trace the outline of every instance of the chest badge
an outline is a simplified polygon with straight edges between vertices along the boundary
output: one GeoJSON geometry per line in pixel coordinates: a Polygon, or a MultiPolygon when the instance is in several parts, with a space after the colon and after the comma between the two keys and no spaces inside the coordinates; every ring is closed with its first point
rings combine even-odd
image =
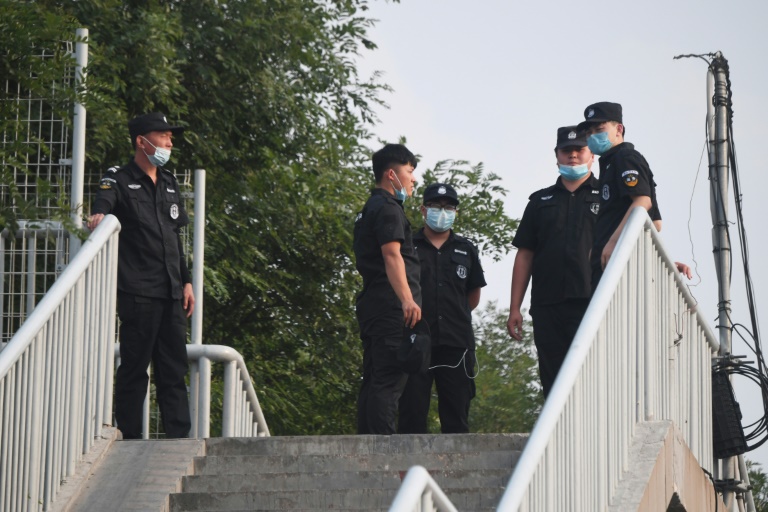
{"type": "Polygon", "coordinates": [[[599,212],[600,204],[598,203],[593,203],[590,205],[590,209],[593,214],[597,215],[599,212]]]}
{"type": "Polygon", "coordinates": [[[610,199],[610,189],[609,185],[605,184],[602,189],[602,199],[606,201],[610,199]]]}
{"type": "Polygon", "coordinates": [[[141,188],[141,185],[139,184],[130,184],[127,186],[131,189],[136,190],[141,188]]]}
{"type": "Polygon", "coordinates": [[[170,208],[170,217],[175,220],[179,217],[179,209],[177,204],[172,204],[170,208]]]}
{"type": "Polygon", "coordinates": [[[456,270],[458,277],[462,279],[466,279],[467,275],[467,268],[463,265],[457,265],[456,270]]]}
{"type": "Polygon", "coordinates": [[[166,187],[167,192],[170,193],[175,193],[175,189],[170,188],[166,187]]]}

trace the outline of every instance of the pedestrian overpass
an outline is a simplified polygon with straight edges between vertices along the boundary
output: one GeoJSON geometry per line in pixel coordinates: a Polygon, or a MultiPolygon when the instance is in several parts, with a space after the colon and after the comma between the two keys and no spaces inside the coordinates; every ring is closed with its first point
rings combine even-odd
{"type": "MultiPolygon", "coordinates": [[[[536,425],[514,462],[505,462],[511,475],[493,506],[499,511],[750,510],[750,494],[728,494],[724,505],[712,482],[723,479],[728,467],[713,455],[712,402],[712,361],[718,352],[718,343],[683,282],[645,211],[633,211],[536,425]],[[746,504],[733,496],[746,496],[746,504]]],[[[75,476],[130,455],[105,448],[104,438],[115,439],[112,424],[112,386],[115,358],[116,257],[120,225],[114,217],[108,217],[92,234],[0,354],[0,511],[68,510],[88,481],[75,476]]],[[[225,386],[221,429],[223,437],[269,439],[269,430],[242,358],[230,348],[189,344],[194,435],[208,438],[210,416],[210,364],[224,364],[225,386]]],[[[488,505],[473,507],[452,489],[475,480],[471,470],[464,469],[444,488],[426,449],[422,469],[417,453],[396,460],[413,466],[398,486],[371,508],[395,510],[486,510],[488,505]],[[452,504],[452,495],[464,500],[464,508],[452,504]]],[[[317,438],[311,445],[321,452],[346,451],[337,439],[317,438]]],[[[290,445],[273,444],[271,450],[298,450],[290,445]]],[[[188,462],[177,478],[195,469],[188,462]]],[[[422,447],[439,441],[418,441],[422,447]]],[[[142,446],[122,441],[118,446],[142,446]]],[[[158,510],[169,506],[166,498],[158,510]]]]}

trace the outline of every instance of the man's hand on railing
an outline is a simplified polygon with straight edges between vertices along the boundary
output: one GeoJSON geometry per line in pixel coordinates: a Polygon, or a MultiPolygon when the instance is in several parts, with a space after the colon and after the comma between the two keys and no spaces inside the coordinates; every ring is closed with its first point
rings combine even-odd
{"type": "Polygon", "coordinates": [[[679,272],[690,280],[692,279],[692,271],[690,267],[684,263],[679,262],[675,262],[675,265],[678,271],[679,272]]]}
{"type": "Polygon", "coordinates": [[[194,310],[195,300],[193,291],[193,287],[191,283],[186,283],[183,289],[183,307],[187,314],[186,313],[187,318],[191,317],[194,310]]]}
{"type": "Polygon", "coordinates": [[[100,222],[104,219],[105,215],[103,214],[94,214],[89,217],[87,224],[88,229],[92,231],[98,226],[100,222]]]}

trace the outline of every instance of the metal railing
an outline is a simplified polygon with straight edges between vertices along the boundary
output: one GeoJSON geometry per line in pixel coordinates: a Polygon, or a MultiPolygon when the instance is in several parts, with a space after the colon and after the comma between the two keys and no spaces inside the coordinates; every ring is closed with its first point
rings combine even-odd
{"type": "MultiPolygon", "coordinates": [[[[242,356],[233,348],[225,346],[188,344],[186,348],[190,366],[190,379],[197,379],[196,385],[189,386],[198,390],[197,396],[191,392],[190,403],[192,414],[192,429],[189,437],[198,438],[210,438],[211,394],[211,362],[218,362],[224,364],[224,380],[221,418],[222,422],[221,437],[269,437],[270,433],[257,396],[242,356]]],[[[144,404],[143,436],[146,440],[150,437],[150,398],[149,390],[144,404]]],[[[114,352],[117,367],[119,365],[119,344],[115,344],[114,352]]]]}
{"type": "Polygon", "coordinates": [[[388,512],[457,512],[457,510],[425,468],[421,466],[414,466],[409,469],[388,512]]]}
{"type": "Polygon", "coordinates": [[[101,435],[102,426],[111,424],[113,359],[112,348],[115,340],[116,276],[119,223],[115,217],[109,215],[102,222],[0,353],[0,510],[14,511],[45,510],[55,498],[63,480],[74,473],[76,465],[94,444],[95,438],[101,435]]]}
{"type": "Polygon", "coordinates": [[[700,465],[711,473],[714,464],[712,442],[711,357],[718,351],[718,343],[661,244],[657,232],[643,209],[638,208],[631,214],[556,380],[498,507],[497,511],[567,511],[606,510],[623,475],[630,467],[629,450],[636,424],[641,422],[665,419],[673,420],[700,465]]]}

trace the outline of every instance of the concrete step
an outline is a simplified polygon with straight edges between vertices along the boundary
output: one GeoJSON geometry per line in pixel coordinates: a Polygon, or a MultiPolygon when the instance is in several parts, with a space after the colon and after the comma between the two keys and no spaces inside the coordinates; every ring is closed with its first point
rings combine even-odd
{"type": "MultiPolygon", "coordinates": [[[[376,489],[399,489],[406,471],[382,471],[316,472],[249,474],[208,475],[184,477],[182,481],[182,491],[195,493],[210,492],[247,492],[293,490],[338,490],[359,488],[376,489]]],[[[457,488],[504,487],[513,473],[511,468],[501,469],[467,470],[436,470],[429,472],[443,490],[457,488]]]]}
{"type": "Polygon", "coordinates": [[[229,474],[251,474],[311,472],[344,471],[371,471],[391,469],[405,472],[414,465],[421,465],[429,470],[454,469],[468,470],[513,468],[521,453],[517,451],[494,451],[489,452],[445,453],[417,453],[390,455],[378,454],[361,456],[345,455],[321,455],[219,456],[197,457],[194,462],[194,475],[229,474]]]}
{"type": "MultiPolygon", "coordinates": [[[[396,490],[368,489],[351,489],[345,490],[274,491],[233,493],[184,493],[170,495],[170,512],[226,511],[245,510],[295,510],[299,509],[316,510],[338,509],[343,510],[388,510],[396,494],[396,490]]],[[[503,487],[476,489],[452,489],[445,492],[454,505],[461,511],[476,511],[492,509],[498,502],[503,492],[503,487]]]]}
{"type": "Polygon", "coordinates": [[[420,435],[366,436],[293,436],[258,438],[216,438],[206,440],[206,455],[218,456],[268,455],[272,454],[287,455],[387,454],[408,453],[451,453],[473,451],[522,450],[528,438],[527,434],[459,434],[445,435],[426,434],[420,435]]]}

